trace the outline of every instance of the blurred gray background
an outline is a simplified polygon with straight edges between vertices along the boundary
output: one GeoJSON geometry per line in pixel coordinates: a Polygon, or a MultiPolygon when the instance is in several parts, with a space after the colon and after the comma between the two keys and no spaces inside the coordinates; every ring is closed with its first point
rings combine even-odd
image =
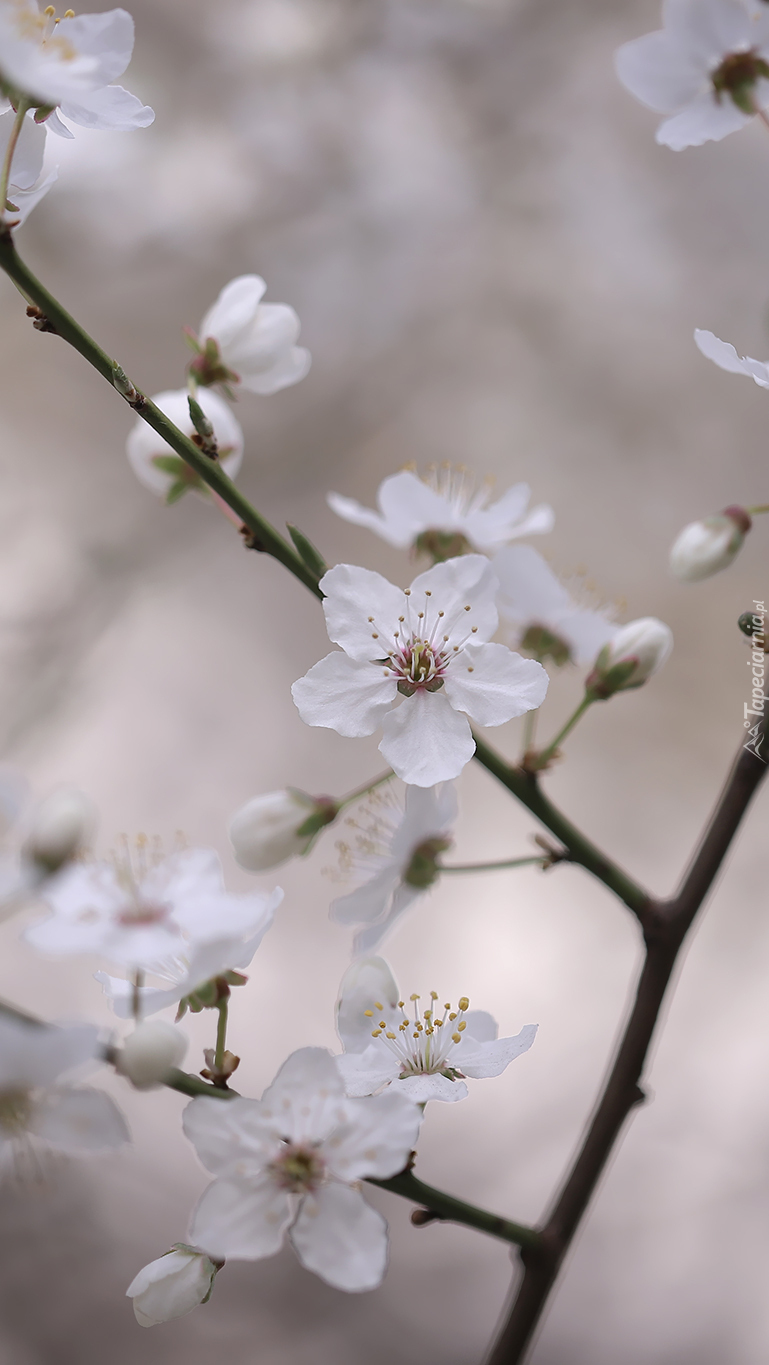
{"type": "MultiPolygon", "coordinates": [[[[138,48],[125,82],[158,111],[151,130],[54,143],[61,179],[19,238],[29,263],[148,393],[183,383],[183,338],[235,273],[263,273],[270,298],[297,307],[314,368],[300,387],[237,405],[249,441],[242,488],[275,523],[296,522],[334,559],[360,561],[407,581],[409,562],[325,508],[328,488],[372,502],[380,479],[406,462],[458,461],[506,485],[521,478],[556,509],[556,532],[537,543],[563,573],[584,567],[604,601],[624,601],[622,620],[654,613],[672,624],[677,642],[671,662],[647,688],[593,709],[547,784],[566,810],[656,892],[672,890],[741,736],[747,653],[734,621],[766,589],[766,526],[760,524],[730,573],[689,588],[668,578],[667,547],[683,523],[733,502],[769,501],[769,395],[708,365],[692,344],[693,327],[711,328],[751,355],[769,356],[769,136],[758,124],[718,145],[677,155],[653,144],[654,118],[620,89],[611,69],[614,46],[659,24],[649,0],[164,0],[134,0],[138,48]]],[[[108,387],[56,338],[33,332],[12,286],[0,279],[1,368],[0,725],[4,760],[25,772],[37,793],[74,781],[99,802],[101,852],[125,830],[218,845],[232,887],[254,885],[228,854],[227,818],[250,795],[286,784],[340,793],[378,771],[377,740],[349,741],[299,722],[288,686],[328,649],[317,604],[273,562],[245,552],[225,519],[192,496],[168,511],[134,481],[122,451],[131,416],[108,387]]],[[[649,1104],[635,1115],[571,1255],[531,1360],[538,1365],[763,1365],[769,1351],[769,949],[764,790],[691,943],[653,1055],[649,1104]]],[[[181,1238],[205,1176],[180,1132],[181,1096],[133,1093],[104,1077],[130,1117],[135,1143],[126,1154],[82,1165],[51,1162],[41,1189],[4,1188],[0,1205],[0,1365],[204,1365],[215,1354],[233,1365],[405,1365],[479,1362],[511,1281],[506,1247],[454,1226],[413,1229],[401,1200],[371,1195],[392,1221],[392,1269],[378,1292],[341,1296],[302,1270],[291,1256],[227,1267],[208,1307],[181,1321],[143,1332],[123,1292],[138,1268],[181,1238]]],[[[640,955],[631,917],[577,868],[448,880],[419,905],[386,946],[402,989],[467,994],[509,1033],[539,1021],[537,1045],[500,1079],[475,1083],[465,1104],[430,1106],[419,1147],[422,1178],[522,1220],[539,1217],[577,1140],[609,1058],[640,955]]],[[[286,900],[233,1007],[232,1044],[243,1056],[240,1087],[257,1095],[293,1047],[335,1043],[332,1003],[349,955],[349,934],[327,921],[334,831],[308,860],[256,881],[285,886],[286,900]]],[[[0,995],[55,1017],[110,1018],[88,961],[43,962],[19,941],[19,918],[3,925],[0,995]]],[[[461,861],[527,852],[534,822],[473,764],[463,775],[457,853],[461,861]]],[[[580,695],[576,674],[553,682],[545,727],[554,730],[580,695]]],[[[193,1069],[211,1028],[205,1016],[191,1023],[193,1069]]],[[[520,739],[514,724],[488,737],[513,757],[520,739]]]]}

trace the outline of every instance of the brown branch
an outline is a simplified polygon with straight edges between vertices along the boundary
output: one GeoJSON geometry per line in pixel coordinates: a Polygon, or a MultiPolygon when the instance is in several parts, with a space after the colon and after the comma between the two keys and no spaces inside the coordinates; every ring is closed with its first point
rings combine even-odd
{"type": "Polygon", "coordinates": [[[525,1355],[567,1251],[630,1111],[645,1098],[639,1083],[663,1000],[682,944],[719,871],[732,840],[766,771],[766,763],[749,749],[741,748],[719,799],[677,893],[671,900],[651,903],[645,916],[646,952],[631,1013],[606,1082],[579,1151],[552,1210],[542,1228],[540,1242],[520,1251],[524,1277],[489,1357],[488,1365],[518,1365],[525,1355]]]}

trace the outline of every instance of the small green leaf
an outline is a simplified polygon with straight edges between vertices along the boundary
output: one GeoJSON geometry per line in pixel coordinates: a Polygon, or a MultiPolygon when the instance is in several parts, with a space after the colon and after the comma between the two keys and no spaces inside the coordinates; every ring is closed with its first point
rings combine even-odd
{"type": "Polygon", "coordinates": [[[296,527],[291,524],[286,525],[293,543],[304,563],[319,579],[328,571],[328,566],[321,554],[308,538],[296,527]]]}
{"type": "Polygon", "coordinates": [[[190,488],[190,484],[183,480],[177,480],[172,484],[167,493],[165,499],[166,505],[172,505],[180,500],[181,497],[188,492],[190,488]]]}

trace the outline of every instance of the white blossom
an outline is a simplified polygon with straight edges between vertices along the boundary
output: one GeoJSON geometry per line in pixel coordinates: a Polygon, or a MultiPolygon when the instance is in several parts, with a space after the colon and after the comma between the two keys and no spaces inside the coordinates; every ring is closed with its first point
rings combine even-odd
{"type": "MultiPolygon", "coordinates": [[[[15,224],[23,223],[33,208],[38,204],[58,177],[55,170],[42,179],[46,134],[46,129],[29,116],[24,118],[12,160],[6,202],[9,220],[15,224]]],[[[0,112],[0,165],[4,163],[10,138],[13,132],[16,116],[13,109],[9,108],[4,112],[0,112]]]]}
{"type": "Polygon", "coordinates": [[[329,506],[343,519],[371,530],[396,548],[412,547],[432,554],[434,559],[447,559],[468,549],[490,552],[517,537],[550,532],[554,521],[552,509],[543,503],[528,511],[530,488],[524,483],[513,485],[495,501],[491,502],[492,486],[489,482],[478,488],[466,470],[443,465],[424,480],[411,470],[404,470],[383,480],[377,494],[378,511],[370,510],[353,500],[334,493],[328,495],[329,506]]]}
{"type": "Polygon", "coordinates": [[[463,1078],[498,1077],[513,1060],[530,1049],[536,1035],[537,1025],[527,1025],[514,1037],[499,1039],[497,1022],[486,1011],[469,1011],[469,999],[461,997],[455,1009],[432,990],[425,1010],[420,995],[411,994],[408,1004],[402,999],[388,964],[378,956],[354,962],[343,979],[337,1010],[337,1029],[345,1050],[338,1062],[350,1096],[372,1095],[386,1086],[420,1105],[432,1099],[455,1103],[469,1094],[463,1078]]]}
{"type": "Polygon", "coordinates": [[[117,1053],[115,1063],[116,1070],[125,1077],[138,1089],[152,1089],[161,1085],[171,1069],[178,1067],[186,1054],[188,1043],[186,1035],[174,1025],[161,1021],[141,1022],[123,1041],[117,1053]]]}
{"type": "MultiPolygon", "coordinates": [[[[172,502],[189,489],[206,493],[206,486],[192,468],[140,417],[128,435],[126,448],[129,462],[140,482],[153,493],[172,502]]],[[[213,427],[219,450],[218,464],[231,479],[236,476],[242,464],[244,445],[242,429],[227,403],[214,392],[207,390],[197,392],[196,400],[213,427]]],[[[162,391],[151,399],[161,410],[186,436],[193,437],[195,430],[189,411],[188,390],[162,391]]]]}
{"type": "Polygon", "coordinates": [[[348,1099],[336,1061],[324,1048],[303,1048],[289,1057],[260,1101],[238,1098],[226,1102],[207,1098],[194,1099],[184,1112],[183,1127],[205,1167],[215,1176],[194,1212],[191,1239],[214,1259],[257,1260],[278,1253],[287,1232],[301,1263],[334,1287],[351,1292],[373,1289],[382,1281],[387,1261],[387,1227],[384,1218],[365,1202],[359,1186],[364,1177],[389,1178],[404,1169],[417,1138],[421,1117],[418,1107],[402,1095],[390,1094],[364,1099],[348,1099]]]}
{"type": "Polygon", "coordinates": [[[12,912],[50,877],[81,852],[93,828],[95,817],[93,805],[84,794],[73,788],[61,788],[52,792],[35,806],[30,806],[28,790],[18,775],[7,770],[0,770],[0,906],[12,912]]]}
{"type": "Polygon", "coordinates": [[[34,947],[56,955],[97,954],[132,971],[146,971],[176,982],[169,1004],[191,989],[191,977],[198,976],[197,984],[209,979],[211,962],[220,960],[222,940],[236,940],[241,947],[246,935],[262,937],[283,894],[277,889],[270,898],[257,893],[234,895],[225,890],[219,856],[212,850],[189,848],[163,858],[140,841],[135,859],[127,855],[115,861],[72,865],[46,883],[39,898],[50,907],[51,916],[27,929],[26,938],[34,947]],[[195,949],[208,950],[208,954],[196,958],[195,949]]]}
{"type": "Polygon", "coordinates": [[[673,638],[670,628],[656,618],[640,618],[619,628],[611,640],[600,653],[586,682],[586,689],[599,698],[606,698],[618,691],[636,688],[645,683],[664,663],[672,652],[673,638]]]}
{"type": "Polygon", "coordinates": [[[501,548],[491,563],[499,581],[497,603],[502,621],[515,630],[518,645],[543,660],[549,657],[558,664],[570,661],[582,665],[589,664],[618,628],[604,612],[580,606],[561,583],[542,556],[531,546],[517,545],[501,548]]]}
{"type": "Polygon", "coordinates": [[[738,553],[752,524],[750,516],[744,508],[735,506],[726,508],[723,512],[689,524],[680,532],[670,552],[670,562],[672,571],[676,577],[685,582],[699,581],[721,571],[730,565],[738,553]]]}
{"type": "Polygon", "coordinates": [[[294,309],[288,305],[261,302],[267,285],[257,274],[236,277],[227,284],[201,322],[199,359],[192,363],[192,371],[199,374],[202,383],[223,382],[262,395],[272,394],[303,379],[309,371],[311,362],[310,351],[296,344],[300,330],[300,321],[294,309]],[[218,368],[227,373],[214,373],[218,368]]]}
{"type": "Polygon", "coordinates": [[[405,592],[371,570],[343,564],[332,569],[320,580],[328,634],[344,651],[330,653],[293,686],[292,693],[302,719],[310,725],[327,727],[352,738],[370,735],[381,725],[383,736],[379,749],[398,777],[408,784],[428,786],[457,777],[475,751],[468,716],[482,726],[497,726],[542,704],[548,685],[547,673],[536,661],[523,659],[500,643],[488,643],[497,628],[496,578],[487,559],[477,554],[452,558],[419,575],[405,592]],[[400,694],[404,701],[397,709],[392,709],[400,694]]]}
{"type": "Polygon", "coordinates": [[[309,851],[323,825],[335,819],[336,805],[328,798],[315,798],[295,788],[288,788],[256,796],[249,801],[231,818],[229,833],[236,859],[240,866],[252,872],[266,871],[309,851]],[[302,832],[308,824],[313,825],[309,832],[302,832]]]}
{"type": "Polygon", "coordinates": [[[114,1149],[129,1140],[129,1133],[122,1115],[109,1096],[97,1089],[69,1084],[62,1078],[97,1057],[99,1033],[90,1025],[51,1026],[37,1024],[0,1013],[0,1167],[34,1159],[34,1147],[38,1141],[58,1151],[76,1153],[114,1149]]]}
{"type": "Polygon", "coordinates": [[[763,388],[769,388],[769,363],[756,360],[750,357],[740,357],[732,345],[719,339],[710,331],[696,329],[694,333],[695,342],[701,353],[727,372],[745,375],[752,378],[757,385],[763,388]]]}
{"type": "Polygon", "coordinates": [[[722,138],[746,125],[755,113],[769,105],[769,10],[764,3],[751,4],[740,0],[665,0],[663,7],[664,28],[622,45],[615,56],[618,78],[635,97],[655,111],[669,115],[657,128],[656,141],[675,150],[722,138]]]}
{"type": "Polygon", "coordinates": [[[135,1277],[125,1293],[132,1299],[135,1317],[141,1326],[150,1327],[182,1316],[208,1300],[218,1268],[202,1251],[178,1243],[173,1250],[144,1267],[135,1277]]]}
{"type": "Polygon", "coordinates": [[[352,832],[338,843],[344,877],[361,878],[361,884],[332,903],[330,916],[341,923],[366,926],[355,938],[355,953],[368,953],[379,944],[400,917],[420,895],[424,894],[438,877],[437,857],[453,843],[453,825],[457,816],[457,799],[453,784],[448,782],[429,788],[407,786],[404,800],[398,801],[387,788],[372,792],[364,806],[346,822],[352,832]]]}
{"type": "Polygon", "coordinates": [[[0,87],[16,106],[24,99],[40,110],[52,130],[70,139],[73,135],[55,112],[56,107],[68,121],[87,128],[120,131],[146,127],[155,119],[153,111],[113,81],[125,71],[133,52],[134,26],[132,17],[123,9],[75,16],[70,9],[59,19],[47,8],[42,13],[35,0],[0,0],[0,87]]]}

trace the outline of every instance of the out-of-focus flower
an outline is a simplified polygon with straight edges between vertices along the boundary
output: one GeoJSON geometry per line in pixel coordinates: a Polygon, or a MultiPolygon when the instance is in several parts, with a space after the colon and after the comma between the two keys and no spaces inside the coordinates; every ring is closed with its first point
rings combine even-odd
{"type": "Polygon", "coordinates": [[[200,325],[200,341],[190,338],[199,353],[189,367],[200,384],[220,384],[241,388],[260,395],[269,395],[298,382],[306,376],[311,366],[311,352],[296,344],[300,330],[300,321],[294,309],[287,304],[262,303],[266,282],[257,275],[245,275],[228,282],[200,325]]]}
{"type": "Polygon", "coordinates": [[[0,1013],[0,1167],[22,1160],[31,1140],[40,1140],[54,1149],[68,1153],[82,1153],[116,1148],[130,1139],[124,1118],[109,1096],[97,1089],[66,1084],[60,1078],[97,1057],[98,1033],[92,1025],[50,1026],[28,1022],[0,1013]]]}
{"type": "Polygon", "coordinates": [[[561,583],[540,554],[531,546],[517,545],[502,548],[492,561],[499,583],[497,603],[502,621],[515,629],[518,647],[544,661],[549,658],[557,665],[573,662],[582,665],[591,663],[598,652],[619,628],[602,612],[580,606],[561,583]]]}
{"type": "Polygon", "coordinates": [[[127,68],[133,52],[134,26],[132,17],[122,9],[76,17],[70,9],[59,19],[48,6],[42,13],[35,0],[0,0],[0,89],[17,108],[22,100],[36,108],[36,117],[65,138],[74,136],[55,112],[57,108],[67,120],[88,128],[121,131],[147,127],[154,119],[154,111],[121,87],[111,83],[127,68]]]}
{"type": "Polygon", "coordinates": [[[757,385],[763,388],[769,388],[769,363],[756,360],[750,357],[740,357],[732,345],[719,339],[710,331],[696,329],[694,333],[695,342],[701,353],[727,372],[745,375],[752,378],[757,385]]]}
{"type": "Polygon", "coordinates": [[[37,948],[60,956],[94,952],[133,971],[140,970],[163,975],[180,959],[190,962],[194,947],[219,945],[224,938],[253,934],[255,920],[267,929],[277,901],[257,893],[234,895],[225,890],[219,856],[212,850],[189,848],[165,858],[150,851],[145,841],[139,841],[135,860],[126,855],[114,863],[103,862],[70,866],[46,884],[40,897],[51,909],[50,917],[28,928],[25,938],[37,948]]]}
{"type": "Polygon", "coordinates": [[[237,862],[245,869],[255,872],[265,871],[278,866],[292,858],[306,854],[315,841],[320,830],[336,818],[339,806],[330,798],[315,798],[295,788],[288,788],[253,797],[233,816],[228,829],[237,862]]]}
{"type": "MultiPolygon", "coordinates": [[[[129,461],[139,481],[152,492],[172,503],[191,490],[207,495],[207,487],[192,468],[142,419],[138,419],[127,439],[126,449],[129,461]]],[[[242,430],[227,403],[213,391],[198,392],[197,401],[212,425],[218,446],[218,464],[231,479],[236,476],[242,464],[244,442],[242,430]]],[[[190,415],[187,390],[162,391],[151,399],[171,421],[187,436],[194,437],[196,432],[190,415]]]]}
{"type": "Polygon", "coordinates": [[[730,506],[721,513],[687,525],[678,536],[671,550],[670,561],[672,571],[676,577],[686,582],[699,581],[728,567],[737,555],[752,524],[751,518],[745,509],[737,506],[730,506]]]}
{"type": "Polygon", "coordinates": [[[344,877],[363,878],[358,888],[332,902],[331,917],[345,924],[367,926],[355,938],[356,953],[367,953],[377,946],[396,921],[420,895],[429,889],[439,875],[437,859],[453,842],[452,828],[457,816],[457,800],[453,784],[446,783],[430,788],[406,787],[405,800],[398,802],[388,789],[374,791],[359,812],[347,822],[351,828],[351,835],[338,843],[344,877]]]}
{"type": "Polygon", "coordinates": [[[498,624],[495,596],[498,584],[488,560],[478,554],[447,559],[417,577],[405,592],[371,570],[343,564],[331,569],[320,582],[329,637],[345,651],[329,654],[293,685],[292,693],[302,719],[310,725],[326,727],[351,738],[370,735],[381,725],[384,736],[379,749],[397,776],[410,785],[428,786],[457,777],[476,749],[467,716],[482,726],[497,726],[540,705],[548,688],[548,676],[538,662],[523,659],[500,643],[488,643],[498,624]],[[405,699],[400,707],[391,710],[399,695],[405,699]]]}
{"type": "Polygon", "coordinates": [[[148,1327],[180,1317],[207,1301],[211,1294],[218,1267],[202,1251],[177,1243],[173,1250],[144,1267],[136,1276],[127,1289],[126,1295],[132,1299],[135,1317],[140,1325],[148,1327]]]}
{"type": "Polygon", "coordinates": [[[205,1098],[194,1099],[184,1112],[183,1127],[205,1167],[217,1177],[204,1193],[192,1219],[192,1240],[214,1258],[257,1260],[278,1253],[287,1232],[301,1263],[334,1287],[354,1293],[375,1288],[383,1279],[387,1260],[387,1226],[383,1217],[364,1201],[359,1182],[369,1176],[384,1180],[404,1169],[417,1138],[421,1119],[420,1109],[403,1095],[390,1094],[355,1100],[348,1100],[336,1061],[324,1048],[303,1048],[289,1057],[260,1101],[237,1098],[226,1102],[205,1098]]]}
{"type": "Polygon", "coordinates": [[[83,850],[93,830],[96,818],[93,805],[84,794],[73,788],[62,788],[46,797],[35,807],[25,810],[29,796],[20,777],[9,771],[0,771],[0,906],[12,910],[83,850]],[[17,844],[16,850],[12,849],[13,835],[17,844]]]}
{"type": "MultiPolygon", "coordinates": [[[[46,131],[30,117],[24,117],[16,148],[13,155],[5,205],[0,205],[0,211],[6,210],[9,220],[16,224],[22,224],[30,212],[45,195],[57,178],[55,170],[43,179],[42,174],[46,137],[46,131]]],[[[14,111],[10,108],[0,114],[0,165],[4,163],[16,118],[14,111]]]]}
{"type": "Polygon", "coordinates": [[[666,624],[655,618],[641,618],[619,628],[610,642],[602,649],[586,682],[586,691],[594,699],[605,699],[620,691],[639,687],[662,666],[669,656],[673,646],[672,632],[666,624]]]}
{"type": "Polygon", "coordinates": [[[656,141],[677,150],[720,139],[744,126],[760,110],[769,105],[769,11],[764,3],[751,4],[736,0],[665,0],[663,7],[663,29],[624,44],[616,53],[616,68],[620,80],[635,97],[655,111],[669,115],[657,129],[656,141]]]}
{"type": "Polygon", "coordinates": [[[495,501],[491,502],[492,488],[490,483],[478,487],[465,470],[443,465],[425,481],[409,469],[385,478],[377,493],[378,512],[367,508],[353,500],[330,492],[327,502],[335,512],[349,522],[368,528],[392,545],[430,554],[435,561],[445,560],[470,550],[489,552],[521,536],[550,532],[554,521],[552,508],[542,504],[527,512],[530,495],[529,486],[523,483],[514,485],[495,501]]]}
{"type": "Polygon", "coordinates": [[[498,1039],[496,1021],[485,1011],[469,1011],[469,1000],[462,996],[456,1009],[437,1003],[440,997],[432,990],[427,1009],[420,1010],[420,996],[411,994],[408,1012],[388,965],[381,957],[371,957],[352,964],[343,979],[337,1011],[337,1029],[346,1052],[337,1060],[350,1096],[370,1095],[387,1085],[420,1105],[432,1099],[453,1102],[467,1097],[464,1077],[479,1078],[499,1076],[514,1059],[529,1050],[537,1033],[537,1025],[526,1025],[515,1037],[498,1039]]]}
{"type": "Polygon", "coordinates": [[[161,1086],[170,1070],[179,1066],[187,1050],[188,1040],[185,1034],[174,1025],[162,1021],[142,1022],[123,1040],[121,1048],[116,1052],[115,1069],[138,1089],[149,1089],[161,1086]]]}

